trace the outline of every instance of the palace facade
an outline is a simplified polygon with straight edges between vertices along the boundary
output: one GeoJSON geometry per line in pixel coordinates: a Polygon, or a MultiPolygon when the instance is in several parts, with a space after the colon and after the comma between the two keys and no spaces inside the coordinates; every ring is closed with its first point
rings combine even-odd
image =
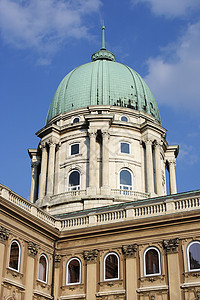
{"type": "Polygon", "coordinates": [[[177,145],[168,145],[166,138],[166,130],[162,127],[157,103],[149,88],[139,74],[129,67],[117,62],[113,53],[105,49],[104,26],[102,48],[92,55],[92,62],[80,66],[70,72],[61,82],[55,93],[48,112],[45,126],[35,134],[41,139],[37,149],[28,149],[32,169],[30,202],[21,197],[7,187],[0,185],[0,284],[0,299],[7,300],[53,299],[106,300],[120,299],[127,300],[140,299],[185,300],[200,299],[200,190],[177,194],[175,167],[179,149],[177,145]]]}

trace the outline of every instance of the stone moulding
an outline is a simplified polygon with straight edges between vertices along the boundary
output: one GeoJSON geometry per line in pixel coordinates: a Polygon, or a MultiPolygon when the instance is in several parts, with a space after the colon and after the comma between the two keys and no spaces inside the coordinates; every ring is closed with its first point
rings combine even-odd
{"type": "Polygon", "coordinates": [[[83,252],[83,256],[87,263],[96,263],[97,261],[98,252],[100,252],[96,249],[92,250],[86,251],[83,252]]]}
{"type": "Polygon", "coordinates": [[[166,253],[174,253],[178,251],[179,241],[179,240],[180,239],[176,238],[175,239],[163,240],[163,247],[166,251],[166,253]]]}
{"type": "Polygon", "coordinates": [[[143,287],[137,289],[137,293],[140,293],[152,291],[157,291],[168,290],[168,285],[161,285],[159,286],[143,287]]]}
{"type": "Polygon", "coordinates": [[[42,292],[38,290],[34,290],[33,293],[35,295],[41,296],[46,298],[48,299],[52,299],[54,298],[50,295],[46,293],[42,292]]]}
{"type": "Polygon", "coordinates": [[[84,294],[74,294],[76,295],[71,295],[61,296],[57,299],[62,300],[70,300],[77,299],[82,300],[86,298],[86,295],[84,294]]]}
{"type": "Polygon", "coordinates": [[[4,242],[8,239],[9,235],[9,230],[8,230],[5,228],[1,226],[0,227],[0,242],[4,242]]]}
{"type": "Polygon", "coordinates": [[[125,257],[128,258],[134,257],[135,259],[137,250],[137,244],[133,244],[131,245],[126,245],[122,246],[122,251],[125,257]]]}
{"type": "Polygon", "coordinates": [[[18,288],[18,289],[25,290],[26,289],[24,285],[19,283],[19,282],[14,281],[6,278],[5,278],[1,281],[5,284],[6,284],[14,286],[18,288]]]}

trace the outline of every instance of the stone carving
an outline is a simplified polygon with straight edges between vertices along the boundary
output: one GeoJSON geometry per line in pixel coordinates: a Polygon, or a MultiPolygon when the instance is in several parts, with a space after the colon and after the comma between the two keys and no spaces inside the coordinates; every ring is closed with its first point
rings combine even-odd
{"type": "Polygon", "coordinates": [[[9,236],[9,231],[5,228],[1,226],[0,227],[0,241],[3,242],[7,240],[9,236]]]}
{"type": "Polygon", "coordinates": [[[131,244],[133,245],[126,245],[122,246],[122,251],[125,257],[128,258],[132,257],[136,257],[137,245],[135,244],[131,244]]]}
{"type": "Polygon", "coordinates": [[[38,245],[32,242],[29,242],[28,245],[28,254],[31,256],[35,257],[36,253],[37,255],[38,249],[38,245]]]}
{"type": "Polygon", "coordinates": [[[55,267],[59,267],[61,259],[61,255],[57,254],[55,256],[55,267]]]}
{"type": "Polygon", "coordinates": [[[173,253],[178,251],[179,239],[177,238],[175,239],[163,240],[163,247],[166,251],[168,253],[173,253]]]}
{"type": "Polygon", "coordinates": [[[83,255],[84,259],[88,262],[86,263],[93,263],[97,261],[98,252],[100,252],[96,249],[93,250],[85,251],[84,250],[83,255]]]}

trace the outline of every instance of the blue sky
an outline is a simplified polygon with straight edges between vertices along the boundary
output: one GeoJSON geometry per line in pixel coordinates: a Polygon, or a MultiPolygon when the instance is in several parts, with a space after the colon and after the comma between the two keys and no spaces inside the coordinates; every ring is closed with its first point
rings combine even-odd
{"type": "Polygon", "coordinates": [[[37,147],[39,140],[34,133],[44,126],[48,108],[58,84],[67,73],[78,65],[89,62],[92,53],[101,48],[101,27],[103,18],[106,26],[106,48],[114,53],[117,61],[128,65],[138,72],[146,81],[153,93],[157,101],[161,115],[162,124],[168,131],[167,136],[168,144],[180,144],[180,152],[177,161],[177,178],[178,192],[199,189],[200,147],[200,0],[75,0],[71,1],[67,0],[0,0],[0,76],[1,98],[0,120],[1,136],[0,159],[0,182],[24,197],[29,198],[31,175],[30,160],[26,149],[37,147]]]}

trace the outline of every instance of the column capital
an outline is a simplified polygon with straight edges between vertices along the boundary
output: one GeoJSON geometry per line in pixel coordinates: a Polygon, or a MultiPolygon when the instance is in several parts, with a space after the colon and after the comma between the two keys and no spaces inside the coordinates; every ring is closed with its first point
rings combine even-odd
{"type": "Polygon", "coordinates": [[[9,235],[9,230],[2,226],[0,226],[0,242],[4,242],[8,239],[9,235]]]}
{"type": "Polygon", "coordinates": [[[122,246],[122,251],[125,257],[128,258],[134,257],[135,259],[137,250],[137,244],[133,244],[131,245],[126,245],[122,246]]]}
{"type": "Polygon", "coordinates": [[[88,133],[90,137],[94,136],[94,138],[97,134],[97,129],[91,128],[89,130],[88,128],[88,133]]]}
{"type": "Polygon", "coordinates": [[[92,250],[86,251],[83,252],[83,256],[87,263],[96,263],[97,261],[98,252],[100,252],[96,249],[92,250]]]}
{"type": "Polygon", "coordinates": [[[161,140],[154,140],[153,144],[155,148],[158,147],[159,148],[163,145],[163,141],[161,140]]]}
{"type": "Polygon", "coordinates": [[[152,138],[147,138],[143,139],[143,141],[145,144],[146,145],[152,145],[154,141],[152,138]]]}
{"type": "Polygon", "coordinates": [[[46,142],[42,141],[41,143],[40,141],[39,148],[42,150],[46,149],[46,142]]]}
{"type": "Polygon", "coordinates": [[[50,138],[47,142],[47,143],[49,146],[50,147],[55,147],[57,145],[58,141],[54,138],[50,138]]]}
{"type": "Polygon", "coordinates": [[[55,267],[57,267],[57,269],[60,265],[61,259],[61,255],[57,254],[55,256],[55,267]]]}
{"type": "Polygon", "coordinates": [[[35,256],[38,252],[38,245],[33,242],[30,241],[28,244],[28,255],[29,255],[33,257],[35,257],[35,256]]]}
{"type": "Polygon", "coordinates": [[[166,251],[166,253],[176,253],[178,250],[179,243],[179,239],[177,238],[173,239],[165,240],[163,240],[163,247],[166,251]]]}
{"type": "Polygon", "coordinates": [[[37,168],[40,163],[40,160],[36,160],[38,161],[32,161],[31,164],[32,169],[37,168]]]}
{"type": "Polygon", "coordinates": [[[174,158],[170,159],[167,159],[167,162],[170,164],[168,165],[173,165],[175,168],[176,164],[176,159],[174,158]]]}
{"type": "Polygon", "coordinates": [[[104,136],[108,136],[109,137],[110,136],[109,129],[105,128],[101,130],[102,135],[104,136]]]}

